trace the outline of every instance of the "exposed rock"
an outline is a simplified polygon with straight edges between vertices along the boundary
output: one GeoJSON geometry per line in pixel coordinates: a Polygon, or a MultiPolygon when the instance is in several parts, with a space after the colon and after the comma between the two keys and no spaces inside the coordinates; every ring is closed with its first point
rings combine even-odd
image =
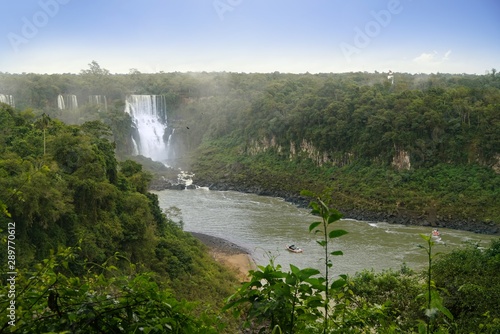
{"type": "Polygon", "coordinates": [[[288,151],[278,144],[275,136],[270,137],[272,138],[263,137],[259,139],[251,139],[244,153],[245,153],[251,156],[266,152],[272,149],[279,155],[283,156],[288,155],[289,160],[293,160],[297,158],[297,155],[301,154],[310,159],[318,166],[322,166],[326,164],[330,164],[336,166],[342,166],[354,161],[354,153],[345,153],[341,155],[336,155],[331,152],[323,151],[320,150],[310,141],[303,139],[298,146],[294,141],[290,141],[288,147],[288,151]]]}
{"type": "Polygon", "coordinates": [[[402,150],[396,149],[396,152],[393,158],[392,165],[396,170],[408,170],[411,168],[410,157],[408,152],[404,150],[402,150]]]}
{"type": "Polygon", "coordinates": [[[494,173],[500,174],[500,154],[496,154],[495,157],[495,163],[492,167],[492,169],[496,172],[494,173]]]}
{"type": "Polygon", "coordinates": [[[183,190],[186,188],[185,185],[170,181],[171,180],[158,179],[154,179],[151,183],[149,187],[150,191],[151,190],[159,191],[167,189],[176,190],[183,190]]]}
{"type": "MultiPolygon", "coordinates": [[[[438,227],[469,231],[477,233],[495,235],[500,234],[500,229],[498,225],[493,222],[485,222],[473,220],[455,220],[434,216],[430,218],[421,214],[417,214],[402,210],[395,212],[378,212],[357,208],[348,208],[340,206],[336,208],[342,212],[345,218],[367,221],[380,222],[382,221],[395,224],[426,226],[434,226],[438,227]]],[[[207,183],[197,179],[198,186],[207,186],[210,190],[229,191],[229,190],[281,198],[300,207],[305,208],[309,207],[309,199],[292,192],[267,190],[256,186],[251,186],[235,185],[228,182],[219,182],[207,183]]]]}

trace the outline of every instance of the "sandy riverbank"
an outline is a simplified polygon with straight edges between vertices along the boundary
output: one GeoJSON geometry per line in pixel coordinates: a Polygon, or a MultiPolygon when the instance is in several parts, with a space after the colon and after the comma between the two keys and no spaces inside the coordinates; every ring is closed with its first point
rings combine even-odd
{"type": "Polygon", "coordinates": [[[224,239],[196,232],[192,232],[190,233],[209,248],[211,256],[218,262],[224,265],[235,272],[238,278],[243,281],[248,280],[248,274],[250,270],[256,269],[256,265],[248,250],[236,244],[230,242],[224,239]]]}

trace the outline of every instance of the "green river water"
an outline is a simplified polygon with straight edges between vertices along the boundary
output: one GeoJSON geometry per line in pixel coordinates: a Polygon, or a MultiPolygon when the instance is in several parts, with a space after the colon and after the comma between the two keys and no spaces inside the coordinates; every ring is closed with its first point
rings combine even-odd
{"type": "MultiPolygon", "coordinates": [[[[281,199],[229,191],[212,191],[204,189],[195,190],[167,190],[154,192],[159,196],[160,205],[163,209],[173,206],[181,209],[185,231],[198,232],[222,238],[247,248],[258,265],[266,265],[271,257],[287,271],[290,263],[300,268],[313,267],[321,270],[324,266],[324,250],[315,242],[320,237],[308,232],[308,225],[319,219],[311,215],[307,209],[302,209],[281,199]],[[303,253],[297,254],[288,252],[284,247],[288,244],[294,244],[303,249],[303,253]]],[[[346,219],[336,223],[334,228],[349,231],[347,235],[333,240],[332,250],[342,250],[345,255],[333,257],[333,275],[353,274],[364,269],[373,269],[377,271],[390,268],[399,269],[404,264],[414,269],[420,269],[426,265],[426,253],[418,245],[424,245],[424,241],[418,234],[431,234],[432,228],[428,227],[399,225],[382,222],[367,222],[346,219]]],[[[477,234],[470,232],[439,228],[443,241],[436,244],[434,251],[444,253],[471,242],[487,247],[494,236],[477,234]]]]}

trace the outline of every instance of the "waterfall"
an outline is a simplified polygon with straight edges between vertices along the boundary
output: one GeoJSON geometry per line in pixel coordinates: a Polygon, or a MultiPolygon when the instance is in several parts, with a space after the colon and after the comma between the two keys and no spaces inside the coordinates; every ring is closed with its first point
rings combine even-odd
{"type": "Polygon", "coordinates": [[[73,110],[78,108],[77,98],[76,95],[68,95],[68,101],[67,106],[68,104],[68,109],[73,110]]]}
{"type": "Polygon", "coordinates": [[[107,112],[107,101],[106,96],[102,95],[90,95],[89,98],[89,104],[94,105],[99,107],[98,111],[101,111],[101,107],[103,107],[105,112],[106,110],[107,112]]]}
{"type": "Polygon", "coordinates": [[[177,157],[175,157],[175,152],[172,148],[172,138],[175,132],[175,127],[168,136],[167,143],[167,160],[173,160],[177,157]]]}
{"type": "Polygon", "coordinates": [[[134,128],[132,136],[132,140],[137,146],[137,153],[150,158],[156,161],[164,162],[165,163],[169,156],[164,138],[165,132],[167,125],[166,102],[164,96],[150,95],[128,95],[126,101],[125,112],[131,116],[134,128]]]}
{"type": "Polygon", "coordinates": [[[65,109],[65,105],[64,98],[62,95],[58,95],[57,101],[58,109],[63,110],[65,109]]]}
{"type": "Polygon", "coordinates": [[[78,108],[78,104],[76,95],[73,95],[69,94],[64,96],[60,94],[59,93],[57,100],[58,109],[63,110],[74,110],[78,108]]]}
{"type": "Polygon", "coordinates": [[[14,99],[12,95],[10,95],[0,94],[0,102],[3,103],[9,104],[10,106],[15,107],[14,99]]]}
{"type": "Polygon", "coordinates": [[[134,155],[138,155],[139,153],[139,149],[137,143],[133,137],[132,136],[133,152],[132,154],[134,155]]]}

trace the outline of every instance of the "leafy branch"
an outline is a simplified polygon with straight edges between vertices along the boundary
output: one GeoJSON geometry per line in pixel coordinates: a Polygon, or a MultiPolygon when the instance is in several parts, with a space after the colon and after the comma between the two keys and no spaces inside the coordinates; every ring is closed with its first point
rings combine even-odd
{"type": "Polygon", "coordinates": [[[428,334],[432,332],[436,322],[437,317],[440,312],[445,315],[448,319],[453,320],[453,316],[449,310],[443,305],[443,301],[432,278],[432,263],[433,257],[432,250],[435,243],[432,238],[432,234],[430,235],[420,234],[420,237],[425,240],[426,244],[425,246],[419,245],[418,246],[426,251],[428,260],[426,287],[426,293],[418,296],[418,298],[426,297],[426,305],[424,306],[426,318],[425,324],[419,324],[419,333],[423,334],[424,333],[428,334]]]}

